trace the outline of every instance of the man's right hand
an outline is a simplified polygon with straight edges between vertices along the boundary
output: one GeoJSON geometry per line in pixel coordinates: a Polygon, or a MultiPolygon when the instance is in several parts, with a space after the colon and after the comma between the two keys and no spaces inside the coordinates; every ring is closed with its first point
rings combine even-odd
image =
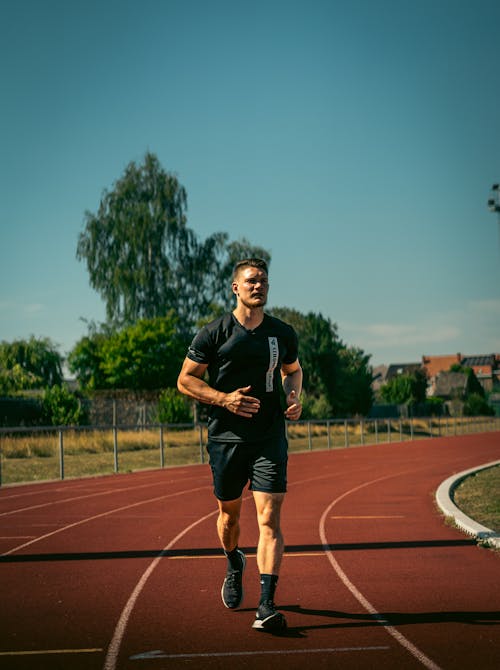
{"type": "Polygon", "coordinates": [[[226,394],[223,404],[223,407],[229,411],[239,416],[250,418],[260,410],[260,399],[247,395],[250,391],[252,386],[248,386],[237,389],[230,393],[226,394]]]}

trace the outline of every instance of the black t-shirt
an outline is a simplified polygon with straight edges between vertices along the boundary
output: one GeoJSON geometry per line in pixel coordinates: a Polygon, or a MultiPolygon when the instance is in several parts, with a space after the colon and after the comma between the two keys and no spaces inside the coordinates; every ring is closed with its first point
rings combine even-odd
{"type": "Polygon", "coordinates": [[[209,383],[213,388],[225,392],[231,392],[239,388],[251,386],[249,395],[259,398],[261,403],[259,412],[250,418],[240,417],[221,407],[211,406],[209,414],[208,431],[211,440],[229,442],[253,442],[280,434],[284,424],[280,367],[282,363],[289,364],[298,359],[298,343],[296,334],[292,327],[280,320],[265,314],[262,323],[252,331],[244,328],[231,313],[218,318],[203,327],[195,337],[188,350],[187,357],[195,362],[208,365],[209,383]]]}

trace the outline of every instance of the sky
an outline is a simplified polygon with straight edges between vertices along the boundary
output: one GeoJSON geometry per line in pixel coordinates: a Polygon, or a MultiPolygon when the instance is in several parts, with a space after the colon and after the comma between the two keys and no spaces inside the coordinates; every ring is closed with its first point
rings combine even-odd
{"type": "Polygon", "coordinates": [[[269,305],[322,314],[337,324],[339,338],[371,355],[372,365],[421,361],[422,355],[500,353],[500,219],[487,208],[492,185],[500,181],[499,0],[254,0],[250,3],[237,0],[0,0],[0,341],[48,336],[65,356],[87,332],[89,322],[105,321],[104,302],[90,286],[86,265],[76,259],[77,238],[84,228],[86,211],[96,213],[104,190],[111,190],[130,161],[141,162],[148,151],[156,154],[164,170],[175,174],[188,193],[188,225],[201,239],[222,230],[234,241],[244,237],[271,252],[269,305]]]}

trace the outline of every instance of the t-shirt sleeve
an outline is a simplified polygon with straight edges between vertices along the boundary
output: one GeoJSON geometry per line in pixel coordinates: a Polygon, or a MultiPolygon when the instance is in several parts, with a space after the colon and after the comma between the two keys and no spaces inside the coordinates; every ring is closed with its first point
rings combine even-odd
{"type": "Polygon", "coordinates": [[[212,350],[213,344],[208,330],[205,326],[196,335],[190,345],[187,352],[187,358],[201,364],[209,364],[211,357],[210,355],[212,350]]]}
{"type": "Polygon", "coordinates": [[[296,333],[293,328],[290,327],[290,333],[288,339],[286,352],[283,358],[283,363],[288,364],[294,363],[298,357],[298,338],[296,333]]]}

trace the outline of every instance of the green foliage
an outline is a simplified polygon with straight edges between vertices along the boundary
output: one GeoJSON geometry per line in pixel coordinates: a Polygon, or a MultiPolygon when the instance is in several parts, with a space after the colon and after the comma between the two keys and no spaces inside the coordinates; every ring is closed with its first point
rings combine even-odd
{"type": "Polygon", "coordinates": [[[175,388],[167,388],[160,394],[158,405],[158,419],[160,423],[187,423],[192,422],[193,418],[190,401],[187,397],[183,395],[175,388]]]}
{"type": "Polygon", "coordinates": [[[472,394],[476,394],[484,398],[485,394],[484,390],[471,367],[465,367],[458,364],[453,364],[450,368],[450,372],[457,372],[466,374],[467,378],[466,397],[472,394]]]}
{"type": "Polygon", "coordinates": [[[329,418],[331,415],[331,407],[327,397],[323,394],[317,397],[311,395],[304,390],[301,397],[302,407],[303,407],[302,412],[301,419],[306,420],[323,420],[329,418]]]}
{"type": "Polygon", "coordinates": [[[494,410],[485,399],[484,396],[478,393],[471,393],[466,399],[464,403],[463,412],[465,416],[492,416],[495,414],[494,410]]]}
{"type": "Polygon", "coordinates": [[[372,375],[368,355],[356,348],[347,347],[338,337],[337,326],[320,314],[309,313],[305,315],[295,310],[284,308],[271,309],[272,314],[293,326],[299,338],[299,357],[304,375],[303,386],[311,408],[306,410],[317,414],[319,406],[324,414],[321,418],[326,418],[359,414],[367,414],[372,404],[372,392],[371,387],[372,375]],[[319,401],[317,405],[313,400],[319,401]]]}
{"type": "Polygon", "coordinates": [[[444,404],[444,399],[437,397],[430,397],[426,399],[424,405],[425,409],[424,412],[426,415],[435,416],[442,416],[443,412],[444,404]]]}
{"type": "Polygon", "coordinates": [[[75,373],[82,387],[92,389],[130,389],[151,390],[175,386],[177,377],[186,349],[186,341],[178,329],[178,319],[172,312],[166,316],[149,319],[141,319],[132,325],[113,332],[93,333],[79,341],[71,353],[68,360],[71,371],[75,373]]]}
{"type": "Polygon", "coordinates": [[[44,425],[80,425],[88,423],[88,416],[78,397],[64,386],[55,385],[45,391],[42,402],[42,414],[44,425]]]}
{"type": "Polygon", "coordinates": [[[57,349],[48,337],[38,339],[32,336],[29,340],[17,340],[10,343],[4,341],[0,343],[0,394],[7,395],[26,390],[53,386],[62,382],[62,358],[57,349]]]}
{"type": "Polygon", "coordinates": [[[425,402],[426,398],[426,392],[427,380],[424,371],[418,370],[412,373],[398,375],[383,385],[380,390],[381,397],[386,402],[401,405],[413,405],[425,402]]]}
{"type": "Polygon", "coordinates": [[[179,328],[185,333],[191,333],[198,320],[209,314],[221,304],[226,304],[231,262],[236,255],[242,251],[267,255],[261,249],[252,247],[246,240],[229,244],[227,233],[215,233],[202,242],[187,225],[187,193],[175,175],[165,172],[155,154],[146,153],[143,164],[130,163],[111,191],[104,191],[97,213],[85,212],[85,230],[80,234],[77,249],[77,259],[86,262],[91,285],[105,301],[107,318],[110,323],[129,325],[140,319],[161,317],[173,308],[179,318],[179,328]]]}

